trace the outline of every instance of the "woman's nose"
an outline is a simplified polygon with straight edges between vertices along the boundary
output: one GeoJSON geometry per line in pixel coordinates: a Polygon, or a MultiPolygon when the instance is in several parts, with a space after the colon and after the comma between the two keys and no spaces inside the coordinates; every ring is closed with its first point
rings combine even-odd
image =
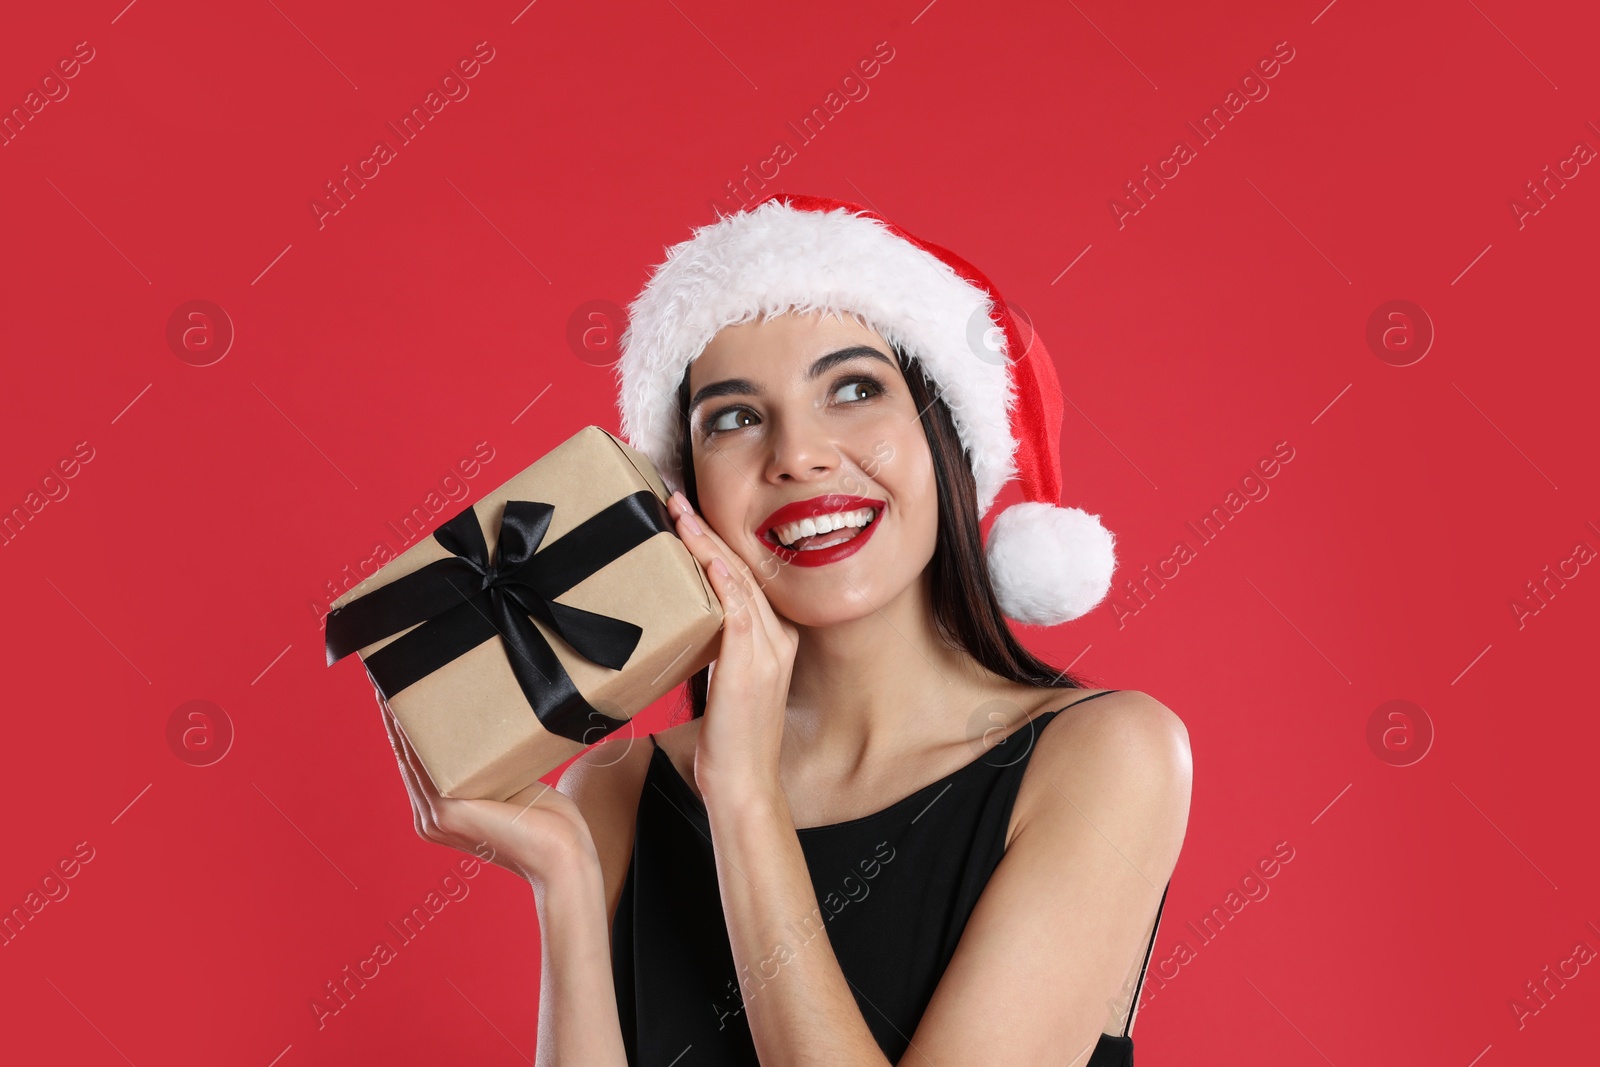
{"type": "Polygon", "coordinates": [[[840,457],[838,446],[823,428],[809,421],[803,420],[797,424],[792,420],[772,434],[768,474],[771,480],[808,480],[831,473],[839,465],[840,457]]]}

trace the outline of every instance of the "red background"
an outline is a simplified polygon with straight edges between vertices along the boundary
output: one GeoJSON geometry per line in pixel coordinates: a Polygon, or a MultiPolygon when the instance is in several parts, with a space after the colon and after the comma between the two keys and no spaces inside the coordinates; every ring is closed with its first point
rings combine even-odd
{"type": "MultiPolygon", "coordinates": [[[[87,1064],[524,1063],[535,1055],[539,933],[529,887],[494,867],[320,1031],[309,1003],[449,872],[459,854],[418,839],[363,670],[323,664],[320,612],[334,581],[483,440],[494,449],[471,494],[489,490],[587,423],[617,428],[608,353],[569,347],[568,324],[592,300],[626,304],[668,245],[741,202],[727,188],[787,140],[795,155],[764,188],[855,199],[975,262],[1038,325],[1064,380],[1066,502],[1099,514],[1119,538],[1117,598],[1076,623],[1024,638],[1105,686],[1149,691],[1188,723],[1196,767],[1192,816],[1135,1033],[1141,1063],[1528,1064],[1593,1059],[1600,976],[1590,964],[1519,1024],[1509,1002],[1583,943],[1600,950],[1592,679],[1600,546],[1592,327],[1600,174],[1589,164],[1521,222],[1511,202],[1582,143],[1600,148],[1593,21],[1582,5],[1509,3],[1128,5],[806,4],[806,18],[714,0],[604,5],[222,4],[42,5],[0,36],[0,105],[9,113],[83,40],[94,56],[0,151],[6,229],[0,508],[22,506],[81,440],[94,455],[0,550],[6,629],[6,838],[0,907],[17,907],[80,841],[94,856],[0,953],[6,1059],[87,1064]],[[495,56],[394,160],[320,227],[311,202],[482,41],[495,56]],[[168,720],[191,699],[220,705],[236,736],[220,763],[192,767],[168,745],[168,720]],[[1392,366],[1365,339],[1373,311],[1396,298],[1419,305],[1437,334],[1421,361],[1392,366]],[[1402,767],[1367,740],[1369,718],[1390,699],[1414,702],[1435,733],[1424,759],[1402,767]],[[188,300],[213,301],[237,333],[219,362],[167,343],[167,321],[188,300]],[[1211,943],[1189,930],[1282,841],[1295,856],[1211,943]],[[1190,129],[1282,41],[1294,55],[1211,144],[1190,129]],[[1209,544],[1186,526],[1225,501],[1279,441],[1294,454],[1209,544]],[[1197,156],[1120,227],[1109,203],[1183,137],[1197,156]],[[882,41],[893,55],[809,144],[788,126],[826,100],[882,41]],[[1141,607],[1120,584],[1165,560],[1182,538],[1196,554],[1141,607]],[[1526,588],[1565,565],[1540,604],[1526,588]],[[1158,973],[1183,939],[1195,955],[1158,973]]],[[[667,699],[639,720],[658,730],[667,699]]]]}

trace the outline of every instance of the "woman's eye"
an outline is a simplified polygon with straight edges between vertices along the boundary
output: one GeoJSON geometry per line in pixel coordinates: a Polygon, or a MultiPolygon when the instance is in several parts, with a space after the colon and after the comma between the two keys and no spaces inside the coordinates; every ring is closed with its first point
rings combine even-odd
{"type": "Polygon", "coordinates": [[[753,413],[747,408],[733,407],[720,412],[706,424],[705,428],[708,433],[714,433],[741,428],[747,424],[735,422],[732,426],[725,423],[731,417],[736,420],[741,415],[753,417],[753,413]]]}
{"type": "MultiPolygon", "coordinates": [[[[881,390],[874,380],[862,378],[853,380],[842,385],[835,393],[836,397],[841,393],[849,393],[850,390],[865,389],[869,390],[868,396],[874,395],[881,390]]],[[[847,403],[867,398],[865,396],[847,395],[844,398],[847,403]]]]}

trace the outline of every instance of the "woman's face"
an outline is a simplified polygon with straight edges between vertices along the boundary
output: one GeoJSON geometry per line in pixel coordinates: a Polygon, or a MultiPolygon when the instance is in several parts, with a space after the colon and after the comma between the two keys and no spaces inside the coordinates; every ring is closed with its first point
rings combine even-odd
{"type": "Polygon", "coordinates": [[[799,626],[822,626],[862,617],[883,607],[919,579],[932,557],[937,537],[937,489],[930,450],[915,405],[891,348],[878,333],[844,314],[786,314],[723,328],[689,366],[689,427],[699,512],[754,572],[775,612],[799,626]],[[810,536],[783,521],[798,513],[776,514],[797,503],[803,513],[841,514],[873,507],[870,527],[845,526],[810,536]],[[816,501],[829,494],[860,499],[816,501]],[[788,537],[794,550],[769,542],[788,537]],[[863,539],[852,553],[848,541],[863,539]]]}

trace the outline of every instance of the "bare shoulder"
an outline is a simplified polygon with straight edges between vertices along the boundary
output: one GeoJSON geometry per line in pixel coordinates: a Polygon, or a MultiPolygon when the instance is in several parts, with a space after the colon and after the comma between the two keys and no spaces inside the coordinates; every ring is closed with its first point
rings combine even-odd
{"type": "Polygon", "coordinates": [[[1016,830],[1043,812],[1057,810],[1064,795],[1086,817],[1095,820],[1094,812],[1118,810],[1143,820],[1148,833],[1180,843],[1187,823],[1192,777],[1192,759],[1187,728],[1178,715],[1154,697],[1140,691],[1124,690],[1093,698],[1079,697],[1068,705],[1051,704],[1061,710],[1041,733],[1018,795],[1016,830]]]}
{"type": "Polygon", "coordinates": [[[608,909],[608,921],[613,919],[631,858],[639,803],[654,746],[647,735],[611,736],[585,752],[567,766],[554,787],[574,802],[588,826],[600,860],[608,909]]]}
{"type": "Polygon", "coordinates": [[[1178,715],[1152,696],[1136,690],[1119,690],[1095,699],[1077,698],[1061,709],[1060,724],[1044,733],[1045,738],[1053,735],[1058,739],[1053,748],[1090,749],[1094,755],[1107,756],[1124,751],[1134,756],[1169,761],[1181,755],[1186,764],[1189,751],[1188,729],[1178,715]],[[1068,734],[1072,741],[1064,744],[1059,740],[1068,734]]]}
{"type": "Polygon", "coordinates": [[[1058,711],[1036,734],[1017,800],[1030,795],[1032,812],[1012,837],[967,923],[954,954],[910,1040],[924,1060],[935,1062],[1059,1063],[1061,1049],[1079,1047],[1075,1062],[1081,1062],[1092,1025],[1107,1034],[1123,1033],[1137,1004],[1127,1001],[1147,960],[1165,889],[1175,869],[1187,824],[1189,781],[1187,733],[1178,717],[1153,697],[1137,692],[1079,692],[1053,694],[1041,711],[1058,711]],[[1052,1011],[1024,1013],[1001,1028],[992,1023],[1042,991],[1051,999],[1052,1011]]]}

